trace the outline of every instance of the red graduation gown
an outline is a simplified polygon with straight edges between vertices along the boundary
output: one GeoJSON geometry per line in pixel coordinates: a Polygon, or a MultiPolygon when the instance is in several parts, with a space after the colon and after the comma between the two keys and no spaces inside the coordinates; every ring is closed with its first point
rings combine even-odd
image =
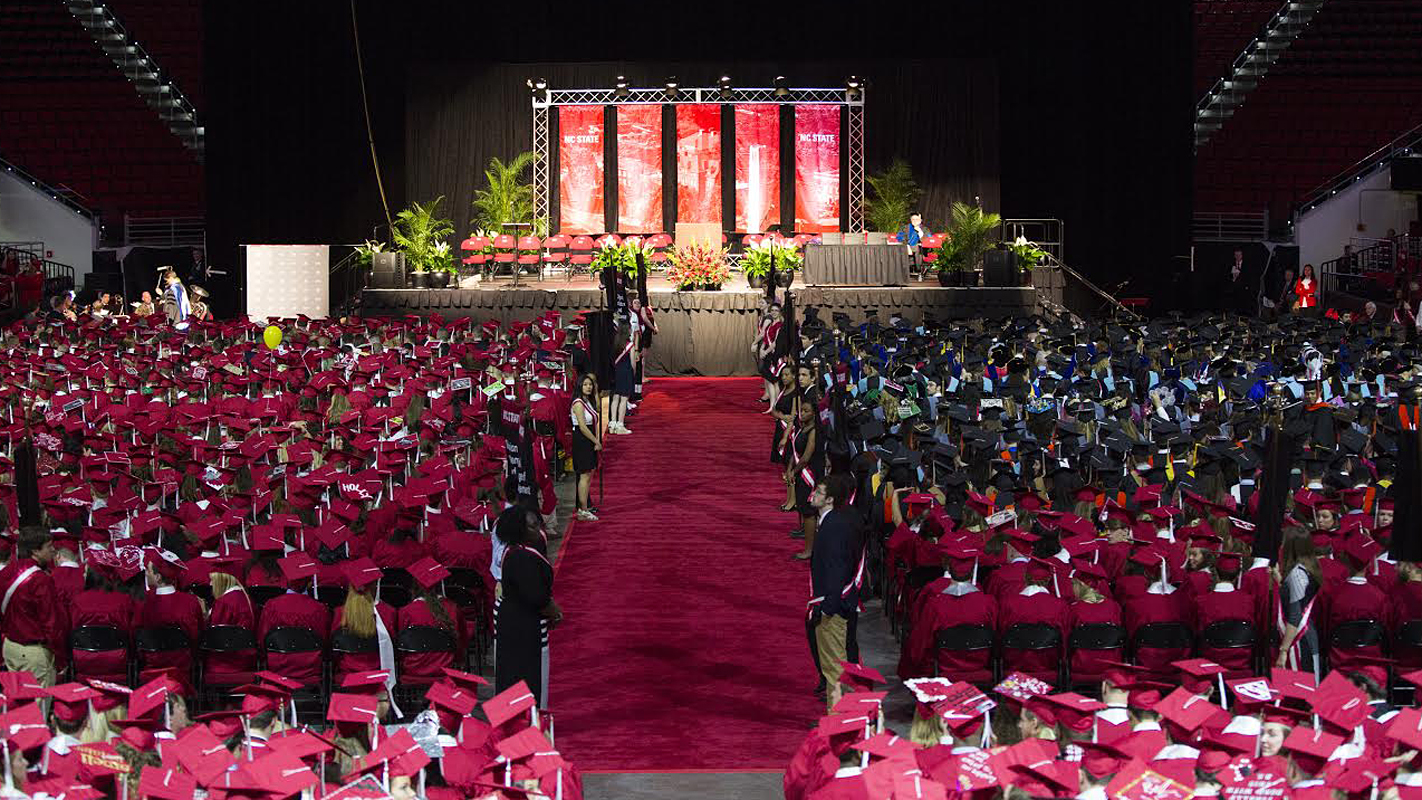
{"type": "MultiPolygon", "coordinates": [[[[1187,628],[1192,627],[1193,616],[1189,600],[1181,590],[1170,594],[1156,594],[1148,592],[1123,604],[1123,619],[1128,635],[1133,638],[1141,627],[1147,624],[1174,622],[1183,623],[1187,628]]],[[[1188,658],[1190,654],[1188,649],[1167,649],[1141,648],[1136,653],[1137,664],[1159,676],[1174,675],[1176,670],[1170,666],[1172,662],[1188,658]]]]}
{"type": "MultiPolygon", "coordinates": [[[[257,634],[260,645],[270,631],[278,627],[303,627],[312,630],[325,646],[329,641],[331,621],[330,610],[323,604],[301,593],[290,592],[269,600],[263,607],[257,634]]],[[[268,651],[267,666],[273,672],[310,685],[319,683],[322,672],[322,656],[320,652],[305,654],[281,654],[268,651]]]]}
{"type": "MultiPolygon", "coordinates": [[[[1195,597],[1195,632],[1200,635],[1212,624],[1217,622],[1234,621],[1248,622],[1256,626],[1256,636],[1259,630],[1257,619],[1257,604],[1254,597],[1247,591],[1240,589],[1232,591],[1217,591],[1213,589],[1195,597]]],[[[1202,641],[1200,645],[1200,655],[1224,667],[1228,677],[1241,677],[1250,673],[1250,651],[1244,648],[1208,648],[1202,641]]]]}
{"type": "MultiPolygon", "coordinates": [[[[952,581],[934,581],[925,588],[922,601],[902,651],[898,671],[901,678],[934,676],[934,648],[936,631],[959,625],[983,625],[993,630],[997,628],[998,603],[989,595],[978,590],[958,596],[943,593],[952,581]]],[[[992,676],[991,651],[945,651],[939,654],[936,674],[969,682],[990,680],[992,676]]]]}
{"type": "MultiPolygon", "coordinates": [[[[334,668],[337,685],[349,674],[379,670],[381,667],[378,652],[360,654],[345,654],[334,657],[334,668]]],[[[375,607],[392,639],[397,635],[397,614],[395,609],[387,603],[377,602],[375,607]]],[[[333,634],[339,630],[343,616],[343,608],[337,608],[334,613],[331,630],[333,634]]]]}
{"type": "MultiPolygon", "coordinates": [[[[119,630],[126,638],[131,635],[138,608],[133,598],[125,593],[92,589],[82,591],[75,595],[70,604],[72,626],[110,626],[119,630]]],[[[97,678],[125,684],[128,680],[126,654],[122,651],[92,653],[80,651],[73,651],[76,679],[97,678]]]]}
{"type": "MultiPolygon", "coordinates": [[[[1014,624],[1035,623],[1047,623],[1057,628],[1065,645],[1067,630],[1068,607],[1066,602],[1044,590],[1028,596],[1021,592],[1004,600],[1000,605],[999,624],[999,636],[1004,635],[1014,624]]],[[[1055,682],[1062,653],[1058,651],[1030,651],[1003,649],[1004,673],[1019,671],[1050,682],[1055,682]]]]}
{"type": "MultiPolygon", "coordinates": [[[[1321,598],[1325,635],[1345,622],[1371,619],[1379,622],[1386,628],[1392,628],[1387,617],[1389,606],[1386,595],[1377,587],[1362,578],[1359,583],[1349,579],[1328,589],[1321,598]]],[[[1330,647],[1328,653],[1330,665],[1337,670],[1351,666],[1359,656],[1379,657],[1383,654],[1379,646],[1339,649],[1330,647]]]]}
{"type": "MultiPolygon", "coordinates": [[[[1106,666],[1103,661],[1123,661],[1123,652],[1119,648],[1111,650],[1071,650],[1069,666],[1073,681],[1098,681],[1103,677],[1106,666]]],[[[1068,609],[1068,633],[1079,625],[1108,623],[1122,625],[1122,612],[1120,604],[1110,599],[1104,599],[1100,602],[1090,603],[1079,601],[1071,603],[1068,609]]]]}
{"type": "MultiPolygon", "coordinates": [[[[442,677],[442,669],[462,662],[467,643],[461,610],[448,599],[441,599],[446,612],[454,624],[457,653],[417,653],[399,657],[399,675],[402,680],[408,678],[426,678],[433,679],[442,677]]],[[[397,631],[413,626],[424,626],[439,627],[439,623],[423,599],[415,599],[397,612],[397,631]]]]}
{"type": "MultiPolygon", "coordinates": [[[[205,678],[210,678],[213,682],[223,684],[240,684],[249,682],[257,667],[257,652],[255,649],[227,654],[213,654],[205,660],[205,678]]],[[[241,627],[255,632],[256,626],[254,607],[246,593],[238,590],[231,590],[215,600],[209,620],[211,626],[221,625],[241,627]]]]}
{"type": "MultiPolygon", "coordinates": [[[[167,591],[160,593],[156,589],[148,593],[141,607],[138,628],[155,628],[173,625],[180,627],[188,636],[195,648],[200,641],[205,625],[204,613],[199,599],[190,593],[179,591],[167,591]]],[[[146,660],[144,675],[149,676],[160,669],[173,667],[183,676],[190,673],[194,653],[190,650],[184,651],[156,653],[146,660]]]]}

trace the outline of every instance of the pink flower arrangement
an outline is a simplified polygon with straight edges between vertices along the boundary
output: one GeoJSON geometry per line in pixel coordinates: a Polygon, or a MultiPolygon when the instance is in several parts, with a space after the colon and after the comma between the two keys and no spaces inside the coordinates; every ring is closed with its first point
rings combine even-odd
{"type": "Polygon", "coordinates": [[[676,247],[670,255],[671,264],[666,275],[680,290],[701,289],[719,289],[729,278],[729,269],[725,263],[726,250],[697,242],[676,247]]]}

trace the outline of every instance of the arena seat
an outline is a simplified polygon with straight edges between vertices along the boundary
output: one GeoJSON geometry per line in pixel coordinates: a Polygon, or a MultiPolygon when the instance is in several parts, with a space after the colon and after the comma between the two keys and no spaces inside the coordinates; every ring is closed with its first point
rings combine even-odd
{"type": "Polygon", "coordinates": [[[0,84],[0,105],[6,109],[6,124],[0,127],[0,152],[39,178],[110,219],[121,219],[124,213],[152,216],[201,214],[204,207],[202,170],[198,161],[146,104],[63,4],[29,0],[0,4],[0,37],[7,45],[0,49],[0,69],[8,78],[0,84]]]}

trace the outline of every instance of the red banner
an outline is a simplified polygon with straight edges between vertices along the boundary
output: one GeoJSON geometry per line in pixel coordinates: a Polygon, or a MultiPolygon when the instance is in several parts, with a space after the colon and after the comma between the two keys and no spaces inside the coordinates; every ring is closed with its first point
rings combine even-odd
{"type": "Polygon", "coordinates": [[[662,196],[662,107],[658,105],[618,105],[617,115],[618,231],[635,233],[654,233],[663,231],[662,196]]]}
{"type": "Polygon", "coordinates": [[[676,106],[677,204],[677,222],[722,223],[721,180],[721,107],[714,104],[690,104],[676,106]]]}
{"type": "Polygon", "coordinates": [[[840,231],[840,107],[825,105],[797,105],[795,109],[795,226],[797,232],[840,231]]]}
{"type": "Polygon", "coordinates": [[[736,230],[752,233],[764,232],[768,226],[780,223],[779,194],[780,167],[779,158],[779,107],[775,105],[735,105],[735,202],[736,230]]]}
{"type": "Polygon", "coordinates": [[[560,230],[565,233],[602,233],[605,227],[604,206],[604,106],[590,105],[573,105],[559,107],[559,174],[560,230]]]}

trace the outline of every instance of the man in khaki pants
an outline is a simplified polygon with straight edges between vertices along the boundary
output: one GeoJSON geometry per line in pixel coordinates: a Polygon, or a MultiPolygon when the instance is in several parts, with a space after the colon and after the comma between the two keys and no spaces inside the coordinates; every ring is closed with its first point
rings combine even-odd
{"type": "Polygon", "coordinates": [[[825,681],[827,708],[832,709],[841,697],[840,679],[846,654],[848,616],[857,608],[862,547],[852,511],[846,510],[850,486],[848,478],[842,475],[831,475],[819,480],[809,498],[810,505],[818,511],[819,519],[811,557],[812,589],[815,596],[810,601],[811,613],[816,616],[815,635],[821,673],[825,681]]]}
{"type": "Polygon", "coordinates": [[[11,671],[30,671],[41,686],[50,687],[56,685],[57,659],[66,643],[67,627],[65,611],[60,607],[52,578],[46,570],[53,562],[54,550],[49,531],[39,526],[22,529],[18,538],[16,558],[0,572],[0,629],[4,630],[3,655],[5,667],[11,671]]]}

